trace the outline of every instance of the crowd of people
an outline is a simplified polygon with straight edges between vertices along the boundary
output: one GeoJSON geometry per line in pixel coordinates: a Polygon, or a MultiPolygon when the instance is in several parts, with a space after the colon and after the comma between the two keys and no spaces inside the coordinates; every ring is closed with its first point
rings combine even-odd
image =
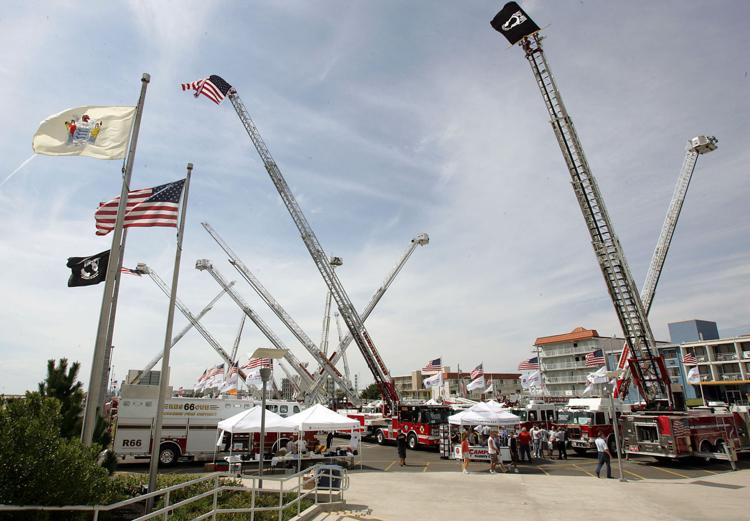
{"type": "Polygon", "coordinates": [[[519,431],[503,428],[495,429],[488,426],[482,426],[475,428],[466,428],[461,434],[462,470],[464,474],[469,474],[470,446],[486,446],[490,459],[490,473],[494,474],[498,469],[502,472],[508,472],[512,470],[518,474],[517,464],[525,462],[532,463],[534,459],[544,459],[546,454],[551,460],[556,450],[558,460],[567,459],[567,435],[565,429],[552,427],[548,429],[536,425],[529,430],[525,426],[519,431]],[[508,447],[511,458],[510,469],[504,465],[500,456],[500,447],[508,447]]]}

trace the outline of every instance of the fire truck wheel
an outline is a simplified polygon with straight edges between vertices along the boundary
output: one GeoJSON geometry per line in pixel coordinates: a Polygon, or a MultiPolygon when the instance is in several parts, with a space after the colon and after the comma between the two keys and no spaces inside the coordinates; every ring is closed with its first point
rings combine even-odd
{"type": "Polygon", "coordinates": [[[379,445],[383,445],[385,442],[385,438],[384,434],[382,430],[378,430],[376,434],[376,440],[379,445]]]}
{"type": "Polygon", "coordinates": [[[165,467],[173,466],[176,463],[179,456],[179,449],[175,445],[169,444],[164,444],[160,446],[159,459],[159,465],[165,467]]]}
{"type": "Polygon", "coordinates": [[[585,456],[587,452],[587,449],[578,447],[574,447],[573,449],[575,453],[579,456],[585,456]]]}
{"type": "Polygon", "coordinates": [[[418,439],[415,433],[410,433],[407,438],[407,444],[409,449],[412,450],[417,450],[418,448],[418,439]]]}

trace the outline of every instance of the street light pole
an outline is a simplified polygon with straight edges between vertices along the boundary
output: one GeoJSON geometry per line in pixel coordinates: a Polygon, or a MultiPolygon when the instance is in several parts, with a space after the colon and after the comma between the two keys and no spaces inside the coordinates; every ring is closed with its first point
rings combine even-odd
{"type": "MultiPolygon", "coordinates": [[[[619,435],[619,424],[615,408],[615,404],[613,394],[613,390],[609,383],[604,386],[604,388],[608,396],[612,420],[615,439],[616,452],[619,474],[619,479],[622,483],[628,481],[624,476],[624,474],[621,457],[621,447],[619,435]]],[[[611,372],[615,375],[612,377],[616,377],[616,372],[611,372]]]]}
{"type": "Polygon", "coordinates": [[[263,464],[264,452],[265,430],[266,395],[267,383],[269,381],[271,374],[271,368],[265,367],[260,368],[260,374],[262,381],[262,394],[261,403],[262,407],[261,416],[260,444],[259,463],[259,488],[262,488],[263,464]]]}

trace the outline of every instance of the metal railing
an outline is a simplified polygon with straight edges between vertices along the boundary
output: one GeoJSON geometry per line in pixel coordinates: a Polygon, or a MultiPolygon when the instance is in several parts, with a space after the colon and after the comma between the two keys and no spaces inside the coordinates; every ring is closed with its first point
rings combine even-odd
{"type": "Polygon", "coordinates": [[[715,357],[716,361],[718,361],[737,360],[738,358],[736,352],[725,352],[721,353],[716,353],[715,357]]]}
{"type": "Polygon", "coordinates": [[[550,384],[565,383],[582,383],[586,382],[586,375],[571,375],[573,376],[549,377],[545,377],[545,382],[550,384]]]}
{"type": "Polygon", "coordinates": [[[540,352],[540,357],[543,358],[553,357],[571,354],[583,354],[588,353],[597,348],[590,346],[577,346],[575,347],[567,347],[552,349],[546,349],[540,352]]]}
{"type": "Polygon", "coordinates": [[[549,364],[545,363],[542,364],[542,370],[572,369],[585,368],[585,361],[581,360],[583,361],[579,361],[549,364]]]}
{"type": "Polygon", "coordinates": [[[108,512],[141,503],[145,512],[147,503],[163,498],[163,505],[159,508],[135,518],[134,521],[142,521],[159,518],[166,521],[174,511],[204,498],[213,498],[210,509],[194,518],[194,521],[208,519],[215,520],[217,514],[238,513],[248,513],[250,521],[254,520],[256,512],[276,512],[280,521],[287,510],[296,508],[296,517],[301,514],[303,500],[311,497],[316,505],[320,503],[338,503],[344,501],[343,493],[349,486],[349,477],[342,467],[318,464],[311,468],[286,476],[243,476],[243,480],[250,480],[249,486],[240,486],[223,483],[228,479],[233,479],[236,475],[224,473],[213,473],[202,477],[108,505],[68,505],[64,506],[10,505],[0,505],[0,517],[6,512],[38,511],[59,512],[92,512],[92,521],[98,521],[100,512],[108,512]],[[238,492],[250,495],[250,506],[237,508],[222,508],[218,505],[223,492],[238,492]],[[214,482],[210,489],[174,503],[169,500],[179,491],[205,482],[214,482]],[[274,495],[278,494],[278,504],[271,506],[257,506],[256,501],[262,495],[274,495]],[[321,501],[321,492],[326,492],[328,501],[321,501]]]}

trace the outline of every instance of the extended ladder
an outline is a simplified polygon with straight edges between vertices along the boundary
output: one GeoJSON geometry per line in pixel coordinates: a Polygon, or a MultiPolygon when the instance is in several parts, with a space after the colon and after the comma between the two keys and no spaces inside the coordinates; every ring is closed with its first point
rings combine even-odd
{"type": "Polygon", "coordinates": [[[227,94],[258,153],[270,177],[300,233],[301,237],[324,281],[330,290],[343,319],[360,350],[386,403],[393,412],[400,400],[387,367],[381,358],[376,347],[341,283],[329,263],[326,255],[316,236],[268,149],[236,90],[232,87],[227,94]]]}
{"type": "Polygon", "coordinates": [[[542,46],[542,36],[537,32],[524,37],[520,42],[535,78],[550,116],[550,121],[570,174],[573,188],[592,240],[592,245],[626,340],[632,351],[631,369],[642,386],[642,395],[650,406],[666,398],[672,405],[672,399],[669,380],[657,355],[652,332],[642,303],[625,258],[622,248],[616,235],[595,178],[591,172],[571,118],[567,112],[546,60],[542,46]]]}

